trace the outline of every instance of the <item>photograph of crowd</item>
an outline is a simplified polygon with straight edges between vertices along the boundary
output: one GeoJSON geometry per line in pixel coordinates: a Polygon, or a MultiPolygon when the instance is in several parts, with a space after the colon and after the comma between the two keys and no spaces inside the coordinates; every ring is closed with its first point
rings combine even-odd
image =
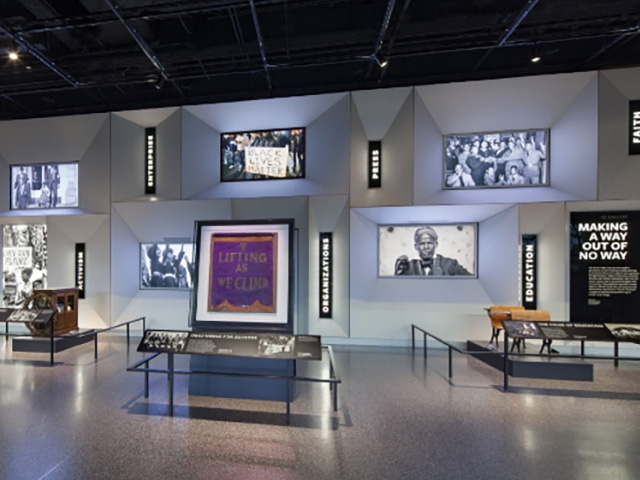
{"type": "Polygon", "coordinates": [[[25,300],[32,295],[34,289],[47,288],[47,232],[46,225],[30,224],[32,225],[3,225],[3,303],[5,307],[21,306],[25,300]]]}
{"type": "Polygon", "coordinates": [[[221,134],[221,181],[231,181],[260,180],[281,178],[305,178],[305,128],[296,128],[294,129],[272,130],[230,133],[221,134]]]}
{"type": "Polygon", "coordinates": [[[11,202],[11,209],[16,210],[44,208],[42,209],[78,207],[78,163],[53,163],[49,164],[11,166],[11,185],[12,189],[11,202]]]}
{"type": "Polygon", "coordinates": [[[149,330],[145,332],[145,335],[137,351],[154,352],[159,352],[180,353],[184,351],[188,342],[189,334],[188,332],[175,331],[149,330]]]}
{"type": "Polygon", "coordinates": [[[194,246],[190,243],[141,243],[140,248],[140,289],[192,289],[194,274],[193,255],[194,246]]]}
{"type": "Polygon", "coordinates": [[[523,131],[498,132],[478,134],[444,135],[444,177],[443,181],[445,189],[462,189],[496,187],[515,187],[549,185],[549,179],[548,130],[529,130],[523,131]]]}
{"type": "Polygon", "coordinates": [[[412,225],[378,225],[378,277],[405,277],[430,278],[465,277],[472,278],[477,277],[476,264],[476,224],[416,224],[412,225]]]}

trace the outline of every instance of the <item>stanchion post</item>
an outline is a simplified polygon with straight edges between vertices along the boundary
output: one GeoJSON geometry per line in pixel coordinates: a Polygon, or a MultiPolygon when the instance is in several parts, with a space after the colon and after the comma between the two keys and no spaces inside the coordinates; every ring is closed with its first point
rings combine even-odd
{"type": "Polygon", "coordinates": [[[130,324],[129,321],[126,325],[127,344],[128,347],[130,344],[130,324]]]}
{"type": "Polygon", "coordinates": [[[617,367],[619,366],[619,343],[616,339],[614,342],[614,366],[617,367]]]}
{"type": "Polygon", "coordinates": [[[412,324],[411,327],[411,337],[412,347],[412,351],[415,351],[415,325],[412,324]]]}
{"type": "Polygon", "coordinates": [[[423,354],[425,361],[427,358],[427,336],[426,332],[423,332],[423,354]]]}
{"type": "Polygon", "coordinates": [[[449,378],[452,378],[452,349],[450,345],[448,348],[448,353],[449,371],[449,378]]]}
{"type": "Polygon", "coordinates": [[[98,332],[95,332],[94,335],[94,359],[97,360],[98,358],[98,332]]]}

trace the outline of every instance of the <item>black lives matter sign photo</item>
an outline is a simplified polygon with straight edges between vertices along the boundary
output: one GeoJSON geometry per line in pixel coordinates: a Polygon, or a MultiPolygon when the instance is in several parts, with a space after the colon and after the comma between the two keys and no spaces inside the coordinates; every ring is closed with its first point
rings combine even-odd
{"type": "Polygon", "coordinates": [[[571,212],[570,239],[570,319],[574,322],[597,322],[640,323],[637,311],[640,304],[640,294],[638,287],[640,264],[640,211],[628,211],[626,212],[571,212]]]}

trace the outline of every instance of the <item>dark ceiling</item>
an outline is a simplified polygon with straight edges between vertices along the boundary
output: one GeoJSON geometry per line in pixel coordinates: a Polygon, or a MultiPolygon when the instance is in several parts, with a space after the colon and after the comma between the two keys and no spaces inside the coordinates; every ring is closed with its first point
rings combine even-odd
{"type": "Polygon", "coordinates": [[[640,65],[640,2],[616,0],[287,0],[156,1],[142,0],[0,0],[0,120],[204,103],[351,90],[634,66],[640,65]],[[8,59],[10,49],[19,49],[18,61],[8,59]],[[538,63],[530,62],[534,53],[542,58],[538,63]],[[382,68],[383,58],[390,61],[382,68]]]}

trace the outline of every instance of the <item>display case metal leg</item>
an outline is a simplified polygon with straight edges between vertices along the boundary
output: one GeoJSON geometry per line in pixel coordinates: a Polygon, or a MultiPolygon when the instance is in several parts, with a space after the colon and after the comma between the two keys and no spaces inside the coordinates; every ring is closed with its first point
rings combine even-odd
{"type": "Polygon", "coordinates": [[[174,380],[174,356],[171,352],[168,355],[168,377],[169,399],[169,412],[170,416],[174,416],[174,384],[173,386],[174,380]]]}
{"type": "Polygon", "coordinates": [[[333,391],[333,408],[334,412],[337,412],[338,408],[338,386],[337,382],[334,386],[333,391]]]}
{"type": "Polygon", "coordinates": [[[54,364],[54,323],[52,319],[51,325],[50,346],[50,365],[53,366],[54,364]]]}
{"type": "Polygon", "coordinates": [[[507,392],[509,387],[508,372],[508,367],[509,365],[508,360],[509,350],[508,345],[509,341],[505,329],[504,342],[504,359],[503,370],[504,368],[503,377],[503,383],[504,391],[507,392]]]}
{"type": "Polygon", "coordinates": [[[291,380],[287,378],[287,385],[286,406],[286,418],[285,416],[286,425],[290,425],[290,413],[291,407],[290,409],[291,399],[291,380]]]}
{"type": "Polygon", "coordinates": [[[452,365],[452,349],[449,345],[448,350],[448,366],[449,364],[448,372],[449,378],[452,378],[453,371],[452,370],[453,366],[452,365]]]}
{"type": "Polygon", "coordinates": [[[616,339],[616,341],[614,341],[614,366],[617,367],[619,366],[619,343],[616,339]]]}
{"type": "Polygon", "coordinates": [[[144,363],[146,371],[145,370],[144,385],[144,396],[145,398],[149,398],[149,373],[148,371],[149,367],[149,363],[148,361],[144,363]]]}
{"type": "Polygon", "coordinates": [[[98,335],[97,331],[94,335],[94,359],[97,360],[98,358],[98,335]]]}
{"type": "Polygon", "coordinates": [[[5,322],[5,340],[8,341],[9,335],[9,331],[8,322],[5,322]]]}
{"type": "Polygon", "coordinates": [[[127,346],[131,345],[130,344],[130,324],[128,323],[126,324],[126,328],[127,346]]]}

